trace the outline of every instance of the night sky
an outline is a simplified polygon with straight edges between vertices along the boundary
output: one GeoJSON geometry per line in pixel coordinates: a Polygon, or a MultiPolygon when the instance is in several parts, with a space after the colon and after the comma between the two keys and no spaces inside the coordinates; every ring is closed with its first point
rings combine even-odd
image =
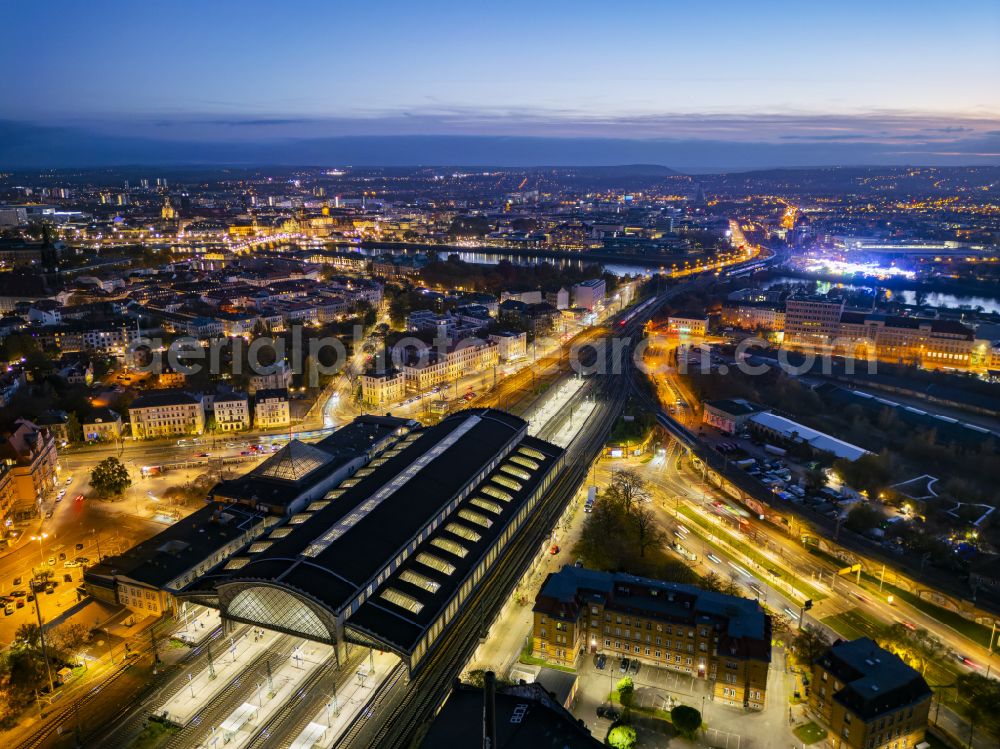
{"type": "Polygon", "coordinates": [[[589,164],[652,162],[684,169],[864,163],[1000,163],[1000,2],[992,0],[941,2],[627,2],[367,2],[214,2],[124,3],[10,2],[3,9],[0,90],[0,166],[69,166],[127,163],[320,163],[589,164]]]}

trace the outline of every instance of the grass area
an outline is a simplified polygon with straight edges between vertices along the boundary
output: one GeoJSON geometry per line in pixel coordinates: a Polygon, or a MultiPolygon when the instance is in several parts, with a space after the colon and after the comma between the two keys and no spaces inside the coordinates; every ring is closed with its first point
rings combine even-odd
{"type": "Polygon", "coordinates": [[[161,745],[173,734],[178,730],[176,727],[167,725],[156,721],[150,721],[146,727],[132,743],[129,749],[153,749],[161,745]]]}
{"type": "Polygon", "coordinates": [[[552,663],[536,656],[532,655],[531,650],[527,648],[522,650],[521,654],[519,658],[519,662],[526,665],[538,665],[568,673],[575,674],[576,670],[570,667],[552,663]]]}
{"type": "Polygon", "coordinates": [[[797,727],[792,731],[798,739],[805,745],[809,745],[814,744],[826,738],[827,734],[826,730],[814,722],[811,722],[797,727]]]}
{"type": "MultiPolygon", "coordinates": [[[[827,597],[825,593],[761,554],[749,544],[727,533],[724,538],[727,544],[765,569],[780,569],[785,573],[780,579],[798,591],[805,597],[817,602],[827,597]]],[[[717,536],[721,536],[720,529],[689,507],[681,505],[679,512],[703,529],[717,536]]]]}

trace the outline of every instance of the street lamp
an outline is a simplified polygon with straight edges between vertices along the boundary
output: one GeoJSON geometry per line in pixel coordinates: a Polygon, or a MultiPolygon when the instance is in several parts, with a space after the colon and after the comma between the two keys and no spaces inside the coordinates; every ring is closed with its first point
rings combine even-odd
{"type": "Polygon", "coordinates": [[[43,560],[42,551],[42,542],[49,537],[47,533],[43,533],[31,536],[31,540],[37,540],[39,543],[39,554],[40,564],[43,560]]]}

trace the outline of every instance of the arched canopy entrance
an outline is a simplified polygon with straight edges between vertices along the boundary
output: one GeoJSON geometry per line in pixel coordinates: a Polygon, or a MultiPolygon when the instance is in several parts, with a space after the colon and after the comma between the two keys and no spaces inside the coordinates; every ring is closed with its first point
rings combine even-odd
{"type": "Polygon", "coordinates": [[[223,617],[230,620],[259,626],[289,634],[335,645],[337,641],[335,621],[332,616],[315,602],[281,587],[264,583],[225,586],[219,590],[220,606],[223,617]]]}

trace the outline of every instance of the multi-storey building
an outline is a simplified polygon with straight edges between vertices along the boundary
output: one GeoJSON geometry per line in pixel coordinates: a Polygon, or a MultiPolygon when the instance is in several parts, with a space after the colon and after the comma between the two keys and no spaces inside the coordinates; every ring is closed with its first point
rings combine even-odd
{"type": "Polygon", "coordinates": [[[974,330],[958,321],[843,311],[843,302],[811,298],[789,298],[786,309],[785,344],[792,347],[826,347],[836,353],[901,363],[910,363],[929,368],[986,369],[990,364],[991,349],[987,341],[976,341],[974,330]]]}
{"type": "Polygon", "coordinates": [[[403,362],[402,366],[406,390],[410,392],[422,392],[441,383],[449,383],[463,376],[483,371],[498,364],[498,344],[494,341],[472,338],[459,341],[445,348],[424,349],[416,351],[409,350],[398,353],[403,362]]]}
{"type": "Polygon", "coordinates": [[[894,654],[881,648],[868,637],[855,640],[838,642],[813,663],[808,705],[811,712],[819,718],[828,729],[826,745],[832,749],[912,749],[921,745],[924,739],[932,693],[923,677],[894,654]]]}
{"type": "Polygon", "coordinates": [[[282,388],[277,389],[257,390],[254,399],[254,424],[256,428],[261,430],[287,427],[291,424],[290,413],[290,406],[287,389],[282,388]]]}
{"type": "Polygon", "coordinates": [[[803,296],[789,298],[786,303],[785,312],[785,334],[787,339],[808,344],[826,344],[840,335],[840,321],[844,308],[844,300],[819,296],[803,296]]]}
{"type": "Polygon", "coordinates": [[[216,396],[213,402],[213,410],[216,430],[220,432],[231,432],[249,429],[250,425],[250,415],[249,402],[246,395],[233,393],[234,394],[220,395],[216,396]]]}
{"type": "Polygon", "coordinates": [[[94,408],[80,419],[83,440],[87,442],[113,442],[122,438],[122,423],[121,416],[116,412],[108,408],[94,408]]]}
{"type": "Polygon", "coordinates": [[[132,437],[137,439],[202,434],[205,427],[205,413],[202,401],[186,393],[178,391],[155,391],[142,396],[132,403],[129,409],[132,437]]]}
{"type": "Polygon", "coordinates": [[[405,377],[402,371],[393,369],[384,371],[369,371],[361,375],[361,390],[363,403],[373,406],[378,406],[397,403],[403,399],[405,392],[405,377]]]}
{"type": "Polygon", "coordinates": [[[769,303],[757,303],[746,302],[735,304],[727,304],[722,307],[721,322],[724,326],[730,326],[747,330],[784,331],[786,326],[786,314],[783,306],[769,303]]]}
{"type": "Polygon", "coordinates": [[[525,332],[502,331],[489,335],[489,340],[495,342],[498,347],[498,353],[499,359],[506,362],[518,360],[526,356],[527,350],[527,336],[525,332]]]}
{"type": "Polygon", "coordinates": [[[592,279],[574,285],[572,289],[572,301],[574,307],[583,308],[588,310],[592,310],[597,306],[602,303],[606,295],[606,285],[604,279],[592,279]]]}
{"type": "Polygon", "coordinates": [[[574,666],[581,654],[603,652],[688,673],[713,683],[713,697],[717,702],[758,710],[764,708],[771,651],[771,621],[756,601],[702,590],[697,587],[616,573],[609,573],[568,566],[547,578],[535,600],[532,645],[533,655],[561,665],[574,666]]]}
{"type": "Polygon", "coordinates": [[[678,316],[670,316],[668,319],[667,333],[686,336],[701,337],[707,335],[708,331],[709,321],[707,317],[678,316]]]}
{"type": "Polygon", "coordinates": [[[10,469],[10,479],[13,486],[14,500],[13,515],[20,518],[30,517],[37,514],[41,500],[52,492],[55,486],[58,457],[55,438],[48,429],[42,428],[25,419],[17,419],[13,430],[4,435],[0,447],[0,459],[7,463],[10,469]]]}
{"type": "Polygon", "coordinates": [[[272,371],[255,374],[250,376],[248,390],[251,395],[255,394],[258,390],[265,390],[286,389],[291,386],[292,378],[292,371],[284,360],[267,368],[272,371]]]}

